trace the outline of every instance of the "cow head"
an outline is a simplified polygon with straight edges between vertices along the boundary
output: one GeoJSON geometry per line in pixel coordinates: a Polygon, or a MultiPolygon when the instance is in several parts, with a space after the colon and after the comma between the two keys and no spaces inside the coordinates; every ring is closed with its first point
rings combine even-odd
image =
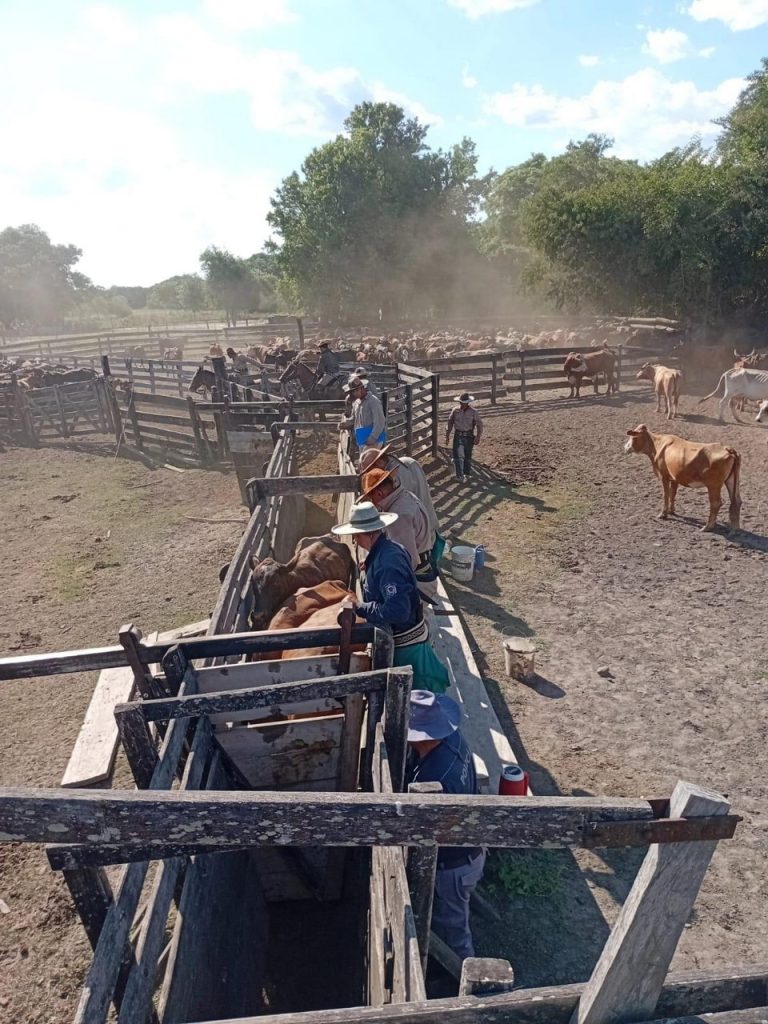
{"type": "Polygon", "coordinates": [[[760,402],[760,403],[756,417],[756,422],[762,422],[762,417],[765,416],[768,420],[768,400],[764,400],[760,402]]]}
{"type": "Polygon", "coordinates": [[[633,429],[627,431],[628,439],[624,446],[625,453],[630,454],[641,454],[646,452],[651,442],[650,432],[645,424],[640,424],[633,429]]]}
{"type": "Polygon", "coordinates": [[[563,371],[567,377],[572,374],[582,374],[587,373],[588,369],[581,355],[571,352],[566,358],[563,365],[563,371]]]}
{"type": "Polygon", "coordinates": [[[640,369],[636,376],[636,379],[654,381],[655,375],[654,365],[647,361],[640,369]]]}
{"type": "Polygon", "coordinates": [[[251,625],[254,630],[266,630],[276,608],[280,605],[287,594],[284,593],[287,567],[274,559],[269,557],[257,563],[252,557],[249,562],[251,570],[251,588],[253,596],[253,606],[251,614],[251,625]]]}

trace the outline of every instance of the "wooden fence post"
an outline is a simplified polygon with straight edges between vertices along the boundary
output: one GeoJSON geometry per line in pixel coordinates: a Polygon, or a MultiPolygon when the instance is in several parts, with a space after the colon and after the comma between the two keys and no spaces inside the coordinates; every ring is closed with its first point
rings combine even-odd
{"type": "Polygon", "coordinates": [[[497,405],[497,381],[498,359],[498,355],[494,353],[491,357],[491,395],[490,397],[491,405],[497,405]]]}
{"type": "Polygon", "coordinates": [[[155,374],[154,363],[152,359],[149,359],[148,362],[149,379],[150,387],[150,392],[154,395],[156,392],[155,374]]]}
{"type": "Polygon", "coordinates": [[[525,403],[526,400],[526,384],[525,361],[525,352],[521,350],[519,353],[520,386],[520,400],[525,403]]]}
{"type": "Polygon", "coordinates": [[[134,681],[139,692],[144,699],[150,699],[161,694],[155,694],[151,681],[151,677],[147,669],[140,661],[138,650],[142,634],[140,630],[132,624],[122,625],[119,631],[119,641],[126,654],[126,659],[133,673],[134,681]]]}
{"type": "MultiPolygon", "coordinates": [[[[407,874],[423,972],[426,974],[428,955],[438,848],[437,846],[410,847],[408,851],[407,874]]],[[[413,783],[408,786],[408,794],[439,793],[444,792],[440,782],[426,782],[424,783],[413,783]]]]}
{"type": "Polygon", "coordinates": [[[622,381],[622,374],[623,366],[622,368],[623,356],[623,344],[619,344],[617,348],[618,348],[617,365],[617,388],[620,389],[622,381]]]}
{"type": "Polygon", "coordinates": [[[487,958],[468,958],[463,961],[462,966],[459,990],[459,996],[482,996],[512,991],[515,983],[514,972],[509,961],[503,959],[487,958]]]}
{"type": "Polygon", "coordinates": [[[196,407],[195,401],[191,395],[187,397],[187,402],[191,424],[195,438],[196,445],[200,462],[204,465],[208,463],[209,459],[208,452],[202,434],[199,416],[196,407]]]}
{"type": "Polygon", "coordinates": [[[302,349],[304,348],[304,331],[303,318],[297,316],[296,320],[299,340],[299,348],[302,349]]]}
{"type": "Polygon", "coordinates": [[[406,423],[406,454],[411,457],[413,449],[413,397],[412,393],[413,385],[408,383],[405,387],[405,401],[406,423]]]}
{"type": "Polygon", "coordinates": [[[407,749],[406,740],[410,708],[410,696],[412,684],[412,670],[409,665],[389,670],[385,695],[384,734],[390,765],[393,788],[395,792],[403,792],[407,749]]]}
{"type": "Polygon", "coordinates": [[[139,424],[138,416],[135,405],[135,397],[132,389],[128,394],[128,398],[127,411],[129,416],[134,437],[134,444],[138,450],[143,451],[144,447],[139,424]]]}
{"type": "Polygon", "coordinates": [[[62,873],[91,946],[95,950],[107,912],[113,901],[112,889],[105,871],[99,867],[65,868],[62,873]]]}
{"type": "Polygon", "coordinates": [[[437,458],[438,454],[439,438],[439,406],[440,384],[440,378],[439,374],[433,374],[432,379],[432,393],[431,397],[432,415],[432,436],[431,440],[432,454],[433,458],[437,458]]]}
{"type": "Polygon", "coordinates": [[[69,430],[66,417],[63,402],[58,385],[54,385],[53,390],[61,424],[62,436],[65,438],[69,436],[69,430]]]}
{"type": "Polygon", "coordinates": [[[120,711],[115,716],[121,741],[125,751],[136,784],[139,789],[148,789],[159,760],[158,754],[150,734],[148,726],[139,708],[131,707],[120,711]]]}
{"type": "MultiPolygon", "coordinates": [[[[695,902],[700,886],[717,845],[717,841],[697,841],[686,843],[655,844],[650,846],[632,887],[571,1019],[571,1024],[613,1024],[651,1019],[681,933],[695,902]]],[[[722,795],[685,782],[678,782],[670,800],[669,816],[674,818],[726,815],[730,804],[722,795]]]]}

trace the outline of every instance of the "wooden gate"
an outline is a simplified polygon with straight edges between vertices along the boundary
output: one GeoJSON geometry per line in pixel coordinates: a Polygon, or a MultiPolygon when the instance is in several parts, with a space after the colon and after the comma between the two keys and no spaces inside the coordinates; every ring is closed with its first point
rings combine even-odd
{"type": "Polygon", "coordinates": [[[22,393],[27,412],[27,425],[36,441],[59,437],[67,438],[96,433],[106,433],[111,430],[111,419],[109,415],[109,405],[106,399],[103,380],[96,378],[92,380],[36,389],[22,393]]]}

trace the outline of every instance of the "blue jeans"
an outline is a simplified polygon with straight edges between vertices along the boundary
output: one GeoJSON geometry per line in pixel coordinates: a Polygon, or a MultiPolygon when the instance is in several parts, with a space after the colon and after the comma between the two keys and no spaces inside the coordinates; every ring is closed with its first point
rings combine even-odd
{"type": "Polygon", "coordinates": [[[470,928],[470,896],[482,877],[486,855],[485,850],[473,860],[455,867],[442,868],[438,865],[436,876],[432,920],[432,929],[453,951],[462,960],[475,955],[470,928]]]}
{"type": "Polygon", "coordinates": [[[471,434],[464,434],[454,433],[452,452],[456,476],[459,477],[469,476],[472,468],[471,464],[472,454],[474,443],[474,436],[471,434]]]}

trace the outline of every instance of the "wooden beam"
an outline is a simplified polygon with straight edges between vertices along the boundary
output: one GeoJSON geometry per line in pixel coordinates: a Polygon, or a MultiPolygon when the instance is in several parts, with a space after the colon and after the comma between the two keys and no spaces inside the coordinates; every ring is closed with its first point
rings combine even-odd
{"type": "MultiPolygon", "coordinates": [[[[701,884],[716,846],[716,841],[650,847],[572,1018],[572,1024],[609,1024],[613,1022],[640,1021],[652,1016],[677,944],[693,907],[701,884]]],[[[685,782],[678,782],[670,800],[670,814],[676,818],[726,816],[730,804],[720,795],[685,782]]]]}
{"type": "MultiPolygon", "coordinates": [[[[584,982],[568,985],[523,989],[480,997],[461,997],[379,1006],[370,1006],[221,1019],[207,1024],[566,1024],[585,987],[584,982]]],[[[658,1017],[668,1022],[685,1016],[707,1014],[707,1024],[754,1024],[763,1018],[753,1009],[766,1006],[766,983],[768,968],[766,964],[729,970],[725,969],[671,974],[664,986],[656,1010],[658,1017]],[[739,1019],[729,1017],[746,1010],[751,1016],[739,1019]]]]}
{"type": "Polygon", "coordinates": [[[512,991],[515,983],[514,971],[509,961],[503,959],[487,958],[472,958],[463,960],[459,989],[459,996],[480,996],[512,991]]]}
{"type": "Polygon", "coordinates": [[[393,787],[396,792],[402,792],[404,787],[405,766],[407,750],[407,736],[410,702],[410,696],[413,674],[410,665],[396,669],[389,670],[385,696],[384,725],[384,735],[391,771],[393,787]]]}
{"type": "MultiPolygon", "coordinates": [[[[579,847],[590,821],[635,820],[639,829],[653,813],[646,801],[592,797],[531,797],[521,801],[497,796],[383,794],[379,793],[189,792],[104,791],[6,788],[0,790],[0,841],[86,843],[119,848],[125,860],[163,856],[266,845],[333,846],[410,845],[488,846],[507,848],[547,846],[579,847]]],[[[168,733],[177,738],[173,728],[186,720],[170,724],[168,733]]],[[[158,771],[171,761],[162,754],[158,771]]]]}
{"type": "MultiPolygon", "coordinates": [[[[411,847],[408,852],[407,875],[423,972],[426,976],[431,924],[438,847],[411,847]]],[[[442,793],[442,784],[438,782],[411,783],[408,788],[408,793],[442,793]]]]}
{"type": "MultiPolygon", "coordinates": [[[[251,688],[121,704],[115,708],[115,715],[119,717],[129,710],[136,709],[147,722],[225,713],[232,713],[308,700],[340,699],[356,694],[364,694],[382,690],[386,687],[387,670],[342,676],[336,676],[296,683],[281,683],[251,688]]],[[[204,679],[206,670],[199,670],[198,679],[204,679]]]]}

